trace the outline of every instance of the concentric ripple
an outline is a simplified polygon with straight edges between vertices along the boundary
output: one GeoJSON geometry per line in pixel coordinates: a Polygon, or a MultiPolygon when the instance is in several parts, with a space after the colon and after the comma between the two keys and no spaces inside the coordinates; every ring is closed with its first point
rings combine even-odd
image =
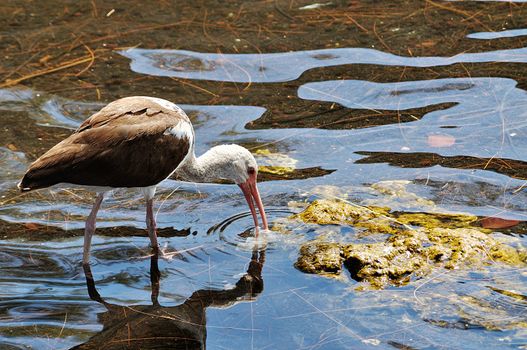
{"type": "MultiPolygon", "coordinates": [[[[245,243],[248,238],[255,236],[255,232],[252,217],[250,212],[243,212],[230,217],[209,228],[206,234],[213,235],[218,235],[222,241],[224,241],[229,244],[235,246],[245,243]]],[[[271,209],[266,211],[269,222],[273,220],[273,218],[287,216],[293,214],[292,211],[285,209],[271,209]]]]}

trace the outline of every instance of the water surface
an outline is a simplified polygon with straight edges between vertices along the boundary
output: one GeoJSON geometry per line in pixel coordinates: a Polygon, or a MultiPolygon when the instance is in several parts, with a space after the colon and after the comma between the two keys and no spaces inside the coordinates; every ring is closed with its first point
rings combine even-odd
{"type": "MultiPolygon", "coordinates": [[[[63,186],[20,195],[15,185],[31,161],[64,137],[106,103],[104,91],[125,95],[137,93],[136,85],[150,87],[140,94],[160,94],[176,86],[181,94],[166,95],[183,108],[194,123],[198,155],[216,144],[237,143],[248,147],[263,166],[295,167],[294,175],[261,173],[259,188],[271,222],[281,221],[318,198],[342,198],[358,204],[390,207],[391,211],[462,213],[521,221],[517,226],[488,234],[513,246],[525,246],[527,155],[527,95],[524,78],[527,53],[522,43],[499,43],[500,47],[471,46],[455,52],[422,55],[396,54],[378,44],[374,49],[368,42],[337,48],[312,47],[300,41],[293,47],[279,48],[280,36],[274,34],[286,22],[288,13],[315,21],[344,12],[338,5],[296,13],[284,2],[276,2],[272,10],[281,20],[261,29],[264,54],[248,45],[241,54],[238,47],[220,51],[199,46],[214,30],[199,22],[199,36],[189,28],[187,46],[172,44],[171,37],[184,34],[184,29],[140,33],[147,39],[130,50],[117,45],[105,70],[105,85],[86,85],[84,97],[40,83],[0,88],[0,114],[5,132],[0,147],[0,271],[0,347],[8,349],[53,349],[152,346],[149,336],[182,348],[243,349],[519,349],[527,347],[527,269],[493,264],[480,269],[436,270],[424,278],[412,277],[407,285],[374,291],[345,272],[337,279],[305,274],[294,268],[300,244],[322,235],[333,241],[361,242],[353,226],[290,224],[286,232],[271,232],[255,240],[251,217],[238,187],[230,184],[194,184],[168,179],[159,184],[156,207],[163,258],[151,260],[144,220],[144,200],[137,190],[119,189],[108,195],[98,216],[98,230],[93,242],[91,275],[81,267],[82,229],[94,195],[82,189],[63,186]],[[314,114],[306,128],[266,124],[267,117],[278,110],[302,122],[302,107],[327,106],[326,111],[314,114]],[[350,75],[369,68],[385,75],[358,78],[350,75]],[[406,196],[396,196],[390,189],[405,183],[406,196]],[[190,103],[200,92],[212,99],[190,103]],[[456,67],[465,67],[467,74],[448,73],[456,67]],[[418,78],[403,75],[410,69],[418,78]],[[331,113],[341,113],[336,123],[331,113]]],[[[361,18],[352,8],[347,11],[371,38],[414,22],[390,22],[389,11],[365,3],[361,18]],[[387,22],[368,26],[370,12],[387,22]]],[[[479,2],[441,2],[441,6],[460,6],[453,9],[489,14],[495,9],[479,2]]],[[[432,19],[443,26],[455,12],[446,10],[436,19],[409,7],[405,16],[432,19]]],[[[431,26],[411,28],[429,40],[435,30],[431,26]]],[[[323,34],[307,23],[300,28],[308,37],[323,34]]],[[[487,26],[469,21],[472,33],[490,32],[487,26]]],[[[118,10],[104,20],[125,21],[118,10]]],[[[496,14],[508,19],[509,8],[504,6],[496,14]]],[[[236,16],[236,11],[230,10],[215,22],[236,16]]],[[[526,28],[517,12],[512,12],[519,28],[526,28]]],[[[384,37],[385,45],[396,46],[397,38],[384,37]]],[[[91,72],[71,79],[90,81],[91,72]]],[[[70,8],[64,16],[78,16],[70,8]]],[[[467,38],[474,46],[484,42],[467,38]]],[[[403,44],[397,52],[408,52],[403,44]]]]}

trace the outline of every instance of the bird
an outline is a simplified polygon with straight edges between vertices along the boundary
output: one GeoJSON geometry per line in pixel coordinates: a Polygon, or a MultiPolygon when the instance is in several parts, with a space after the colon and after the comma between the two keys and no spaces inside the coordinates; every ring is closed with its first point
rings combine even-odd
{"type": "Polygon", "coordinates": [[[174,103],[161,98],[145,96],[130,96],[113,101],[87,119],[69,136],[54,146],[33,162],[17,185],[21,193],[49,187],[62,183],[78,185],[96,193],[96,199],[85,223],[82,265],[89,265],[91,241],[96,227],[96,217],[107,192],[117,188],[138,188],[146,200],[146,225],[154,255],[159,253],[153,205],[157,184],[174,174],[184,181],[201,183],[228,180],[239,186],[249,206],[256,230],[260,227],[255,207],[257,207],[262,221],[262,228],[267,231],[268,225],[265,211],[257,185],[258,164],[250,151],[243,147],[235,144],[221,145],[213,147],[199,157],[195,155],[195,133],[190,120],[184,111],[174,103]]]}

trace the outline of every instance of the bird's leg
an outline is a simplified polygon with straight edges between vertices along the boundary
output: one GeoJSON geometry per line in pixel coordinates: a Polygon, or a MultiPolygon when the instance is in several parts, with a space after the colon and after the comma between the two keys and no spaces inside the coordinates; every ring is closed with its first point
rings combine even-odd
{"type": "Polygon", "coordinates": [[[92,300],[102,303],[104,303],[104,301],[101,297],[96,288],[92,272],[89,264],[83,264],[83,267],[85,275],[88,292],[89,295],[92,300]]]}
{"type": "Polygon", "coordinates": [[[83,253],[83,265],[88,265],[89,263],[91,242],[93,233],[95,232],[96,224],[96,216],[99,209],[104,198],[104,193],[98,193],[96,200],[88,217],[85,224],[84,246],[83,253]]]}
{"type": "Polygon", "coordinates": [[[160,272],[158,266],[158,255],[154,253],[151,257],[151,265],[150,270],[151,288],[152,288],[151,295],[151,299],[154,306],[159,306],[158,298],[159,294],[160,286],[160,272]]]}
{"type": "Polygon", "coordinates": [[[151,245],[154,251],[154,254],[158,254],[159,250],[156,231],[156,223],[155,218],[153,212],[153,198],[150,198],[146,200],[147,205],[146,212],[146,222],[147,228],[151,243],[151,245]]]}

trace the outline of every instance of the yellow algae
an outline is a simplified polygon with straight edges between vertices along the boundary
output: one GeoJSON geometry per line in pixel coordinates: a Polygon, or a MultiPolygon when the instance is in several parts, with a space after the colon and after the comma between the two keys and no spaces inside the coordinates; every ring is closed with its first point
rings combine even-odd
{"type": "MultiPolygon", "coordinates": [[[[379,236],[382,241],[373,243],[328,243],[336,237],[329,235],[327,239],[320,234],[317,239],[301,246],[296,267],[305,272],[323,274],[338,274],[344,264],[355,280],[365,282],[374,288],[382,288],[388,285],[400,285],[409,282],[412,276],[425,276],[437,268],[455,269],[466,268],[478,269],[490,264],[497,263],[509,266],[525,267],[527,263],[527,251],[521,247],[515,247],[490,234],[490,230],[479,227],[477,216],[463,213],[438,213],[434,203],[409,192],[407,188],[409,181],[384,181],[371,185],[371,188],[384,195],[386,199],[374,203],[420,206],[433,212],[429,213],[392,212],[389,206],[361,206],[339,199],[320,199],[308,204],[302,212],[291,216],[289,220],[318,225],[351,225],[356,228],[355,237],[378,234],[389,234],[389,237],[379,236]]],[[[326,192],[334,193],[338,188],[329,187],[326,192]]]]}
{"type": "Polygon", "coordinates": [[[388,233],[392,234],[404,228],[397,221],[387,215],[389,208],[375,207],[364,207],[357,205],[353,205],[347,202],[339,200],[321,199],[313,202],[299,214],[292,215],[289,219],[299,219],[305,223],[324,225],[328,225],[333,224],[338,225],[347,224],[362,228],[369,233],[388,233]]]}
{"type": "Polygon", "coordinates": [[[465,228],[474,226],[478,220],[477,216],[466,214],[429,213],[424,213],[404,213],[396,215],[397,221],[408,225],[424,227],[431,229],[435,227],[456,228],[465,228]]]}
{"type": "Polygon", "coordinates": [[[366,220],[371,219],[377,216],[372,211],[366,208],[358,206],[353,206],[343,201],[337,200],[332,200],[322,199],[313,201],[305,210],[298,214],[291,216],[292,219],[299,219],[306,223],[310,223],[323,225],[332,224],[355,224],[359,219],[366,220]]]}
{"type": "Polygon", "coordinates": [[[291,167],[275,166],[259,166],[257,170],[261,173],[265,173],[277,175],[284,175],[288,174],[293,173],[295,169],[291,167]]]}
{"type": "Polygon", "coordinates": [[[272,152],[268,149],[259,149],[254,152],[255,157],[257,158],[260,165],[258,168],[259,173],[274,175],[290,175],[295,172],[296,168],[297,160],[285,154],[274,152],[272,152]]]}
{"type": "Polygon", "coordinates": [[[295,265],[295,267],[304,272],[322,274],[337,274],[341,271],[343,259],[341,255],[341,248],[338,243],[318,242],[310,242],[301,246],[299,257],[295,265]]]}
{"type": "Polygon", "coordinates": [[[405,228],[389,217],[376,217],[365,221],[357,221],[354,225],[355,227],[359,227],[366,230],[361,232],[362,235],[369,234],[379,233],[390,234],[394,234],[405,228]]]}
{"type": "MultiPolygon", "coordinates": [[[[276,152],[272,152],[268,149],[259,149],[254,152],[254,155],[263,166],[272,167],[281,167],[295,170],[297,162],[299,161],[285,154],[276,152]]],[[[262,166],[258,167],[261,168],[262,166]]]]}
{"type": "Polygon", "coordinates": [[[421,197],[414,193],[409,192],[407,188],[411,181],[405,180],[392,180],[388,181],[381,181],[370,185],[371,188],[384,196],[373,200],[366,201],[367,204],[371,204],[381,206],[396,207],[396,204],[407,206],[416,206],[429,209],[437,207],[434,202],[421,197]]]}
{"type": "Polygon", "coordinates": [[[268,149],[259,149],[254,152],[255,155],[266,156],[268,156],[274,153],[272,152],[268,149]]]}
{"type": "Polygon", "coordinates": [[[424,259],[418,254],[419,247],[413,244],[418,241],[407,240],[408,246],[401,244],[386,244],[382,243],[362,244],[349,244],[343,247],[342,251],[346,264],[353,278],[359,281],[365,281],[375,288],[383,288],[387,283],[396,284],[403,284],[409,282],[409,276],[424,265],[424,259]],[[412,251],[412,245],[418,251],[412,251]]]}
{"type": "Polygon", "coordinates": [[[431,272],[433,268],[443,267],[448,269],[469,268],[479,268],[492,263],[499,263],[515,266],[526,266],[527,254],[523,248],[515,248],[502,242],[490,235],[483,229],[470,226],[477,221],[477,217],[465,214],[413,213],[406,213],[393,216],[387,208],[370,208],[352,205],[344,201],[323,199],[314,201],[303,211],[290,217],[290,219],[300,220],[306,223],[324,225],[339,224],[349,224],[364,230],[362,233],[374,234],[381,233],[390,235],[381,242],[364,244],[350,243],[327,243],[321,235],[317,240],[302,245],[296,267],[307,273],[332,274],[340,273],[342,263],[347,267],[354,279],[367,282],[374,288],[382,288],[388,284],[399,285],[409,282],[412,276],[424,276],[431,272]],[[416,227],[411,229],[397,222],[399,221],[416,227]]]}
{"type": "Polygon", "coordinates": [[[366,280],[372,287],[380,288],[388,284],[401,284],[410,281],[406,277],[412,274],[421,276],[427,274],[435,267],[443,267],[448,269],[467,268],[480,268],[491,263],[501,263],[514,266],[525,266],[527,261],[525,257],[525,251],[513,248],[476,229],[460,228],[456,229],[440,228],[433,229],[405,230],[389,237],[384,242],[368,244],[350,244],[342,245],[342,253],[345,261],[353,277],[359,281],[366,280]]]}
{"type": "MultiPolygon", "coordinates": [[[[445,263],[444,267],[451,269],[457,268],[463,265],[479,266],[493,262],[500,262],[509,265],[520,266],[525,264],[525,257],[522,251],[502,243],[491,236],[477,229],[457,228],[459,229],[438,228],[434,228],[426,231],[429,242],[438,249],[442,249],[445,255],[443,259],[445,263]]],[[[430,247],[425,249],[426,252],[430,247]]]]}

